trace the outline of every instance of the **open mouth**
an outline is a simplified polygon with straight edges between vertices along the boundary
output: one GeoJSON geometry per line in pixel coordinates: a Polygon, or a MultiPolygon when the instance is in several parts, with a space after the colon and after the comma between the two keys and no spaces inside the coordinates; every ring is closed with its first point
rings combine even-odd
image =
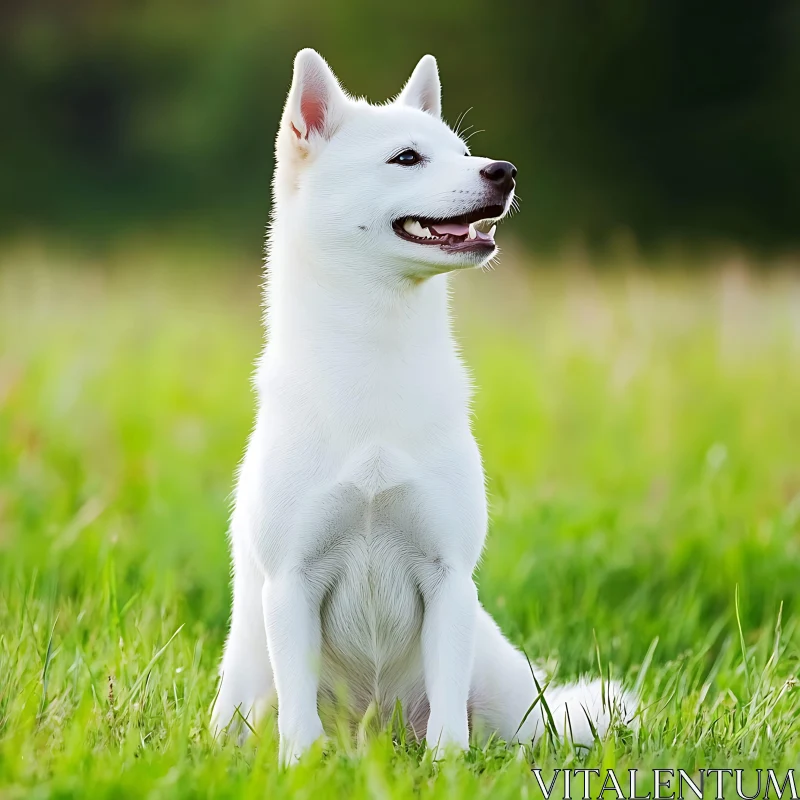
{"type": "Polygon", "coordinates": [[[462,252],[489,253],[495,249],[494,233],[497,226],[490,221],[502,216],[505,209],[500,205],[490,205],[462,215],[447,218],[403,217],[393,221],[392,226],[396,234],[401,238],[424,245],[435,245],[447,251],[462,252]]]}

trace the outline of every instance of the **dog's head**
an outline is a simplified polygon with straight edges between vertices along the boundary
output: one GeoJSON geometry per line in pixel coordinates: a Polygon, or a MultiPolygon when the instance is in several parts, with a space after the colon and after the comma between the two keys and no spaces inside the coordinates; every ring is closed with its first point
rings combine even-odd
{"type": "Polygon", "coordinates": [[[335,257],[333,263],[367,255],[376,268],[397,271],[412,279],[486,263],[497,251],[494,239],[495,221],[505,215],[513,199],[516,170],[509,162],[471,156],[465,142],[441,120],[440,80],[435,59],[429,55],[422,58],[401,93],[391,102],[378,106],[348,97],[321,56],[311,49],[299,51],[294,64],[294,74],[277,141],[277,166],[275,182],[275,224],[290,226],[293,240],[299,238],[313,251],[335,257]]]}

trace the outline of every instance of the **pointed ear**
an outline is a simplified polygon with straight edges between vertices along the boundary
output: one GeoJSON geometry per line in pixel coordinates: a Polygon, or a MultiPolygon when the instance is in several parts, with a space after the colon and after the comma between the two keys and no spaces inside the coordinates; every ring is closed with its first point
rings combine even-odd
{"type": "Polygon", "coordinates": [[[306,48],[298,52],[294,62],[294,71],[292,83],[285,108],[281,127],[289,134],[287,138],[300,142],[308,141],[310,137],[319,136],[329,140],[341,123],[346,103],[346,97],[339,84],[337,79],[323,58],[315,50],[306,48]]]}
{"type": "Polygon", "coordinates": [[[438,118],[441,118],[441,87],[437,63],[435,58],[431,55],[425,55],[418,63],[408,81],[397,99],[398,103],[423,110],[438,118]]]}

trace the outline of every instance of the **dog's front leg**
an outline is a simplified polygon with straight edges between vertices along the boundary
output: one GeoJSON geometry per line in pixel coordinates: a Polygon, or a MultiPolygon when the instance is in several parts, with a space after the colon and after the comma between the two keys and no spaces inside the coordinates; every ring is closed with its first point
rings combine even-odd
{"type": "Polygon", "coordinates": [[[293,763],[324,733],[317,709],[321,640],[319,606],[313,602],[306,582],[299,571],[289,571],[265,582],[262,597],[268,644],[278,702],[278,724],[280,740],[280,760],[285,766],[293,763]]]}
{"type": "Polygon", "coordinates": [[[446,570],[424,598],[425,606],[422,636],[422,647],[425,684],[430,710],[426,739],[429,748],[443,750],[455,749],[466,750],[469,745],[468,713],[467,708],[473,658],[477,607],[477,592],[470,573],[446,570]]]}

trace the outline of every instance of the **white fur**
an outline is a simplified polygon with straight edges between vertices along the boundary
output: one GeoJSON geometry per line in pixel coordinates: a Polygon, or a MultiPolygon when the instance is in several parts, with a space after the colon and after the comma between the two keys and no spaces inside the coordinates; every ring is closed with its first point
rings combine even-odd
{"type": "MultiPolygon", "coordinates": [[[[478,601],[473,575],[485,538],[487,515],[481,458],[470,429],[470,385],[450,331],[447,272],[484,263],[486,256],[461,255],[403,240],[391,229],[392,220],[406,216],[449,217],[486,204],[486,182],[478,173],[490,160],[465,155],[465,144],[440,119],[440,91],[435,59],[426,55],[395,102],[378,107],[347,97],[321,57],[312,50],[300,51],[278,138],[267,274],[267,343],[257,368],[258,416],[239,475],[231,532],[234,571],[232,623],[221,668],[222,682],[213,713],[215,728],[225,728],[238,712],[253,723],[276,692],[282,762],[290,763],[324,734],[320,711],[332,705],[357,720],[372,706],[385,720],[400,701],[409,728],[431,746],[468,747],[470,726],[510,739],[533,740],[544,731],[541,702],[517,730],[538,693],[526,658],[505,639],[478,601]],[[386,162],[405,147],[413,147],[429,159],[423,166],[404,167],[386,162]]],[[[611,714],[596,682],[548,690],[547,699],[558,726],[563,726],[566,704],[575,741],[587,743],[592,737],[584,707],[602,735],[611,714]]],[[[608,694],[625,699],[617,686],[608,694]]]]}

